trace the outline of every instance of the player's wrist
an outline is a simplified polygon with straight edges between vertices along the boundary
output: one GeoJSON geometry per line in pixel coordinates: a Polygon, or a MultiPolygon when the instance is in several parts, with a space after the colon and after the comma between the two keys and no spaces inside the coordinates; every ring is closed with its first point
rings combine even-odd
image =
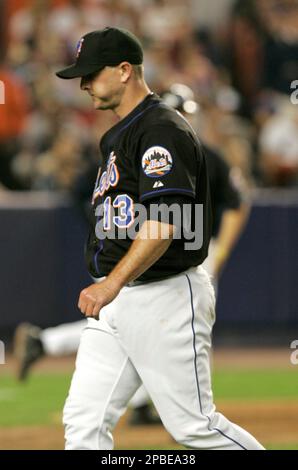
{"type": "Polygon", "coordinates": [[[118,292],[124,287],[126,283],[125,279],[121,279],[121,277],[117,275],[112,272],[112,273],[107,276],[106,281],[107,281],[109,286],[113,291],[118,292]]]}

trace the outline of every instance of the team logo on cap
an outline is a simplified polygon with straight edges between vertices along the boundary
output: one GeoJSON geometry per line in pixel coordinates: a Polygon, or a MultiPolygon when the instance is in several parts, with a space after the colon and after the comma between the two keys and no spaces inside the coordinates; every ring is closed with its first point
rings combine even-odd
{"type": "Polygon", "coordinates": [[[163,147],[159,146],[155,146],[148,149],[145,153],[142,158],[142,167],[145,174],[149,177],[154,177],[159,178],[166,175],[171,171],[173,164],[173,159],[169,151],[163,147]]]}
{"type": "Polygon", "coordinates": [[[76,58],[78,58],[81,52],[82,47],[84,40],[84,38],[81,38],[77,45],[77,49],[76,58]]]}

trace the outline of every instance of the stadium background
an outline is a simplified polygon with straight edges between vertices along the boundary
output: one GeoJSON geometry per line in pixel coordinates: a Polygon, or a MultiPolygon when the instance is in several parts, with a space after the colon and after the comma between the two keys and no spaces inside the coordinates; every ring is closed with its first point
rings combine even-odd
{"type": "MultiPolygon", "coordinates": [[[[200,109],[194,123],[203,140],[220,150],[250,193],[252,209],[249,221],[220,279],[215,335],[214,378],[217,401],[228,416],[247,427],[266,445],[272,448],[298,448],[297,401],[297,365],[291,363],[291,343],[298,338],[298,292],[297,287],[298,249],[298,106],[295,102],[293,84],[298,78],[298,8],[296,0],[186,0],[182,2],[175,0],[0,0],[0,80],[5,86],[5,103],[0,105],[0,338],[6,345],[6,364],[0,365],[0,448],[63,448],[62,430],[59,424],[61,408],[68,386],[74,358],[45,361],[38,366],[28,384],[20,386],[14,378],[14,361],[10,354],[12,333],[19,322],[26,320],[44,327],[81,318],[75,304],[79,289],[89,282],[84,266],[82,248],[86,231],[85,207],[96,164],[98,139],[114,123],[112,115],[91,110],[89,101],[78,90],[78,81],[61,82],[53,74],[59,67],[71,62],[79,36],[91,30],[111,25],[128,28],[140,36],[145,46],[146,79],[154,91],[161,92],[177,81],[192,87],[200,109]]],[[[162,430],[147,430],[130,436],[124,420],[117,433],[116,446],[140,448],[172,447],[172,442],[162,430]]]]}

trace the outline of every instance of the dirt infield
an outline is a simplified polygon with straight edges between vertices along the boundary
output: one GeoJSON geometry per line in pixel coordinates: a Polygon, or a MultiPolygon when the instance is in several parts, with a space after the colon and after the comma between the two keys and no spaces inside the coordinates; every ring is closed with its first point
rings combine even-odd
{"type": "MultiPolygon", "coordinates": [[[[298,408],[298,403],[286,403],[276,401],[268,403],[261,402],[236,403],[219,402],[218,410],[225,414],[230,420],[235,422],[249,431],[264,444],[279,444],[284,445],[298,443],[298,428],[297,424],[298,408]]],[[[20,427],[0,429],[1,450],[33,449],[37,450],[48,449],[63,449],[63,430],[61,425],[54,424],[50,426],[44,426],[20,427]]],[[[127,423],[127,418],[123,416],[114,434],[116,449],[138,449],[155,448],[175,448],[176,444],[162,426],[144,427],[130,427],[127,423]]],[[[55,416],[52,421],[60,421],[60,417],[55,416]]]]}

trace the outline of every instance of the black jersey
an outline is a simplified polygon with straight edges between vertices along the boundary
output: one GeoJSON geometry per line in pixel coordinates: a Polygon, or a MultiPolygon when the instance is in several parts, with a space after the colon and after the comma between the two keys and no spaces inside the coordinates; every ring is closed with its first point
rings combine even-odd
{"type": "Polygon", "coordinates": [[[213,223],[212,230],[212,236],[216,238],[219,230],[222,216],[225,210],[232,209],[237,209],[241,206],[242,195],[240,190],[233,179],[231,173],[231,169],[224,159],[217,150],[211,148],[203,143],[203,149],[206,157],[209,179],[212,210],[212,219],[213,223]]]}
{"type": "Polygon", "coordinates": [[[203,234],[203,243],[199,249],[185,250],[185,239],[174,239],[168,249],[155,264],[140,276],[139,280],[145,282],[170,276],[202,263],[207,255],[211,232],[211,210],[206,162],[200,143],[187,121],[177,112],[163,103],[157,95],[151,93],[130,113],[106,133],[101,140],[100,147],[102,160],[93,195],[94,219],[94,225],[91,229],[87,245],[86,256],[89,273],[95,277],[107,276],[127,251],[133,240],[122,234],[133,222],[135,204],[149,205],[150,201],[156,201],[160,197],[171,196],[173,200],[186,199],[193,208],[195,204],[203,204],[203,227],[199,227],[203,234]],[[98,237],[98,229],[95,236],[95,229],[98,225],[106,233],[116,226],[117,236],[113,238],[105,237],[98,237]],[[110,216],[112,208],[114,216],[110,216]]]}

